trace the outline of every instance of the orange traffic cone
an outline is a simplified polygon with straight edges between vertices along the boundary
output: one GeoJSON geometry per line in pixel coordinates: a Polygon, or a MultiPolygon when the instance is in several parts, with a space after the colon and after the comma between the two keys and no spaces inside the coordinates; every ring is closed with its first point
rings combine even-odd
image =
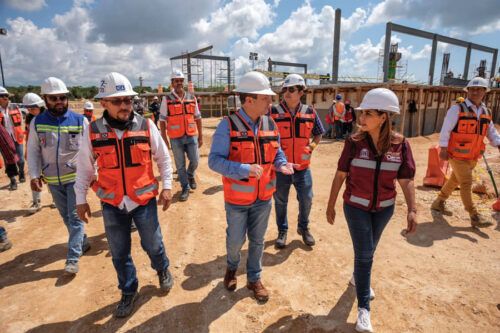
{"type": "Polygon", "coordinates": [[[428,152],[428,165],[425,178],[424,176],[423,184],[426,186],[442,187],[446,181],[448,168],[448,162],[440,159],[439,157],[440,147],[436,145],[430,148],[428,152]]]}

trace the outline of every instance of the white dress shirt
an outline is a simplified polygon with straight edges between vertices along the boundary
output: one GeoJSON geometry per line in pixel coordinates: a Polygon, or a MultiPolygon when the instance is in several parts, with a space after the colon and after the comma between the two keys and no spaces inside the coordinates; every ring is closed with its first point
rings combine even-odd
{"type": "MultiPolygon", "coordinates": [[[[459,114],[461,109],[459,105],[455,104],[448,110],[443,123],[442,128],[440,132],[439,145],[441,147],[448,147],[448,145],[451,133],[456,125],[458,121],[459,114]]],[[[492,121],[491,121],[488,127],[487,135],[486,135],[489,141],[492,146],[496,147],[500,146],[500,136],[497,131],[492,121]]],[[[468,99],[466,99],[465,102],[467,106],[472,108],[472,109],[476,114],[479,120],[480,115],[483,114],[486,107],[483,102],[478,108],[468,99]]]]}

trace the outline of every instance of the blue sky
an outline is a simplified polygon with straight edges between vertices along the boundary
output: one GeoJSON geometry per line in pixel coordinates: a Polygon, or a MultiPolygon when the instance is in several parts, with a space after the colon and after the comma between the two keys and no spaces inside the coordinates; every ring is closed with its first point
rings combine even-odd
{"type": "MultiPolygon", "coordinates": [[[[0,0],[0,26],[9,29],[8,37],[0,36],[0,46],[7,85],[38,84],[47,76],[59,76],[70,85],[94,85],[106,72],[115,71],[123,73],[136,85],[138,76],[143,76],[147,85],[155,86],[159,83],[167,83],[172,64],[169,58],[182,52],[213,44],[212,54],[226,55],[234,58],[237,77],[252,67],[247,52],[258,52],[260,58],[307,63],[310,71],[323,74],[331,72],[333,17],[335,7],[342,9],[341,50],[339,76],[346,79],[353,78],[374,79],[381,75],[378,65],[378,53],[382,46],[387,21],[458,38],[495,48],[500,48],[500,12],[497,0],[483,0],[474,4],[469,18],[463,8],[470,8],[470,0],[443,0],[439,1],[417,0],[353,1],[295,0],[222,0],[217,1],[191,0],[178,1],[152,0],[144,2],[133,0],[0,0]]],[[[403,57],[401,63],[405,68],[405,79],[416,82],[426,82],[430,55],[430,41],[402,34],[393,35],[393,41],[398,41],[403,57]]],[[[435,80],[439,80],[443,51],[451,52],[450,69],[457,75],[463,73],[465,50],[454,46],[440,44],[436,58],[435,80]]],[[[481,59],[486,59],[491,66],[491,55],[473,50],[469,78],[481,59]]]]}

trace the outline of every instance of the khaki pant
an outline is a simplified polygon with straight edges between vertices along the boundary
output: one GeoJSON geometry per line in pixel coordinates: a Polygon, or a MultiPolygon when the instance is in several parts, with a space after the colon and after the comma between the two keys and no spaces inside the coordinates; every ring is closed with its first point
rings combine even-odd
{"type": "Polygon", "coordinates": [[[473,170],[477,164],[477,160],[458,160],[449,158],[451,159],[448,160],[453,170],[451,176],[441,189],[438,198],[443,201],[449,198],[455,188],[460,184],[460,194],[465,210],[469,212],[472,215],[477,214],[477,211],[472,200],[472,174],[473,170]]]}

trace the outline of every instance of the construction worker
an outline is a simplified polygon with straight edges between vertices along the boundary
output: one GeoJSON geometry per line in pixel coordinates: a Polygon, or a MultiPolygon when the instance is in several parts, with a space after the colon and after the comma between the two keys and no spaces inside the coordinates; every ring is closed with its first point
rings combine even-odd
{"type": "Polygon", "coordinates": [[[79,150],[83,131],[88,124],[83,115],[74,112],[68,108],[68,90],[63,81],[54,77],[49,77],[41,83],[41,91],[47,110],[34,118],[30,125],[27,153],[28,165],[32,191],[41,192],[43,181],[47,182],[49,188],[55,204],[68,230],[69,237],[67,257],[64,271],[69,274],[76,274],[79,269],[78,262],[81,255],[90,249],[90,245],[84,232],[84,224],[76,213],[75,194],[73,187],[76,176],[76,157],[79,150]]]}
{"type": "Polygon", "coordinates": [[[184,90],[184,74],[177,70],[172,73],[171,79],[172,91],[163,98],[160,108],[160,132],[166,143],[168,144],[167,134],[169,138],[182,191],[180,197],[180,201],[185,201],[189,198],[190,189],[194,190],[198,187],[195,178],[195,170],[197,169],[199,158],[199,148],[203,145],[201,116],[195,96],[184,90]],[[189,165],[186,170],[186,155],[189,161],[189,165]]]}
{"type": "MultiPolygon", "coordinates": [[[[25,163],[24,156],[24,130],[22,124],[23,117],[17,105],[10,103],[9,97],[9,93],[6,88],[0,86],[0,122],[6,129],[14,141],[17,154],[19,159],[17,163],[19,178],[19,182],[24,183],[25,181],[25,172],[24,167],[25,163]]],[[[11,179],[10,189],[17,188],[16,180],[15,177],[11,179]]]]}
{"type": "Polygon", "coordinates": [[[90,101],[86,101],[84,104],[83,110],[83,114],[88,121],[89,123],[96,120],[96,118],[94,114],[93,115],[94,110],[94,106],[92,102],[90,101]]]}
{"type": "Polygon", "coordinates": [[[247,266],[247,288],[253,291],[255,299],[265,303],[270,295],[261,282],[262,260],[264,245],[264,238],[272,205],[271,199],[275,189],[276,171],[289,175],[294,174],[293,165],[287,162],[284,154],[279,145],[279,130],[275,122],[267,115],[274,92],[270,89],[269,80],[261,73],[253,71],[247,73],[241,78],[235,91],[239,94],[242,106],[238,111],[221,121],[214,134],[209,158],[209,167],[214,171],[222,174],[227,225],[226,233],[227,267],[223,283],[227,290],[234,291],[237,285],[236,273],[240,260],[240,251],[248,235],[249,240],[247,266]]]}
{"type": "Polygon", "coordinates": [[[467,93],[467,97],[464,102],[451,106],[445,117],[439,138],[440,154],[440,159],[448,161],[453,170],[451,176],[441,189],[436,200],[431,204],[432,209],[446,215],[452,215],[451,211],[446,208],[445,203],[455,188],[459,185],[461,198],[465,209],[469,214],[472,227],[480,227],[490,224],[485,218],[480,215],[472,199],[472,172],[485,150],[484,138],[487,137],[491,144],[500,150],[500,136],[493,125],[491,114],[482,101],[489,90],[489,85],[487,79],[476,77],[469,81],[464,89],[467,93]]]}
{"type": "Polygon", "coordinates": [[[358,315],[355,329],[359,332],[373,332],[370,317],[370,300],[374,298],[374,292],[370,286],[372,264],[375,251],[383,231],[393,214],[395,207],[396,188],[395,181],[399,182],[404,194],[408,208],[406,233],[413,233],[416,229],[416,208],[414,182],[415,164],[409,143],[403,136],[392,131],[391,117],[400,113],[398,98],[394,92],[385,88],[376,88],[367,92],[358,108],[361,112],[359,119],[360,130],[346,140],[332,185],[326,213],[328,223],[334,224],[336,216],[335,206],[339,192],[347,177],[343,208],[354,248],[354,273],[350,283],[355,285],[358,303],[358,315]]]}
{"type": "Polygon", "coordinates": [[[16,150],[13,138],[8,132],[3,125],[0,124],[0,152],[5,163],[5,171],[10,180],[9,189],[12,191],[17,190],[17,183],[15,177],[19,175],[17,163],[19,158],[17,155],[16,150]]]}
{"type": "Polygon", "coordinates": [[[351,106],[351,102],[348,98],[345,101],[345,107],[343,127],[343,137],[345,138],[349,136],[352,133],[353,129],[353,125],[356,121],[356,116],[354,108],[351,106]]]}
{"type": "Polygon", "coordinates": [[[342,140],[343,138],[343,127],[345,110],[345,106],[343,102],[342,101],[342,95],[338,94],[337,94],[335,99],[336,99],[335,103],[333,107],[334,118],[335,138],[337,140],[342,140]]]}
{"type": "MultiPolygon", "coordinates": [[[[42,98],[38,95],[34,93],[28,93],[23,96],[22,104],[28,111],[25,120],[25,127],[26,137],[29,138],[29,133],[31,121],[37,116],[45,111],[45,103],[42,98]]],[[[41,192],[35,191],[32,190],[32,203],[29,209],[32,214],[37,212],[41,210],[41,192]]],[[[26,153],[28,150],[26,147],[26,153]]]]}
{"type": "Polygon", "coordinates": [[[142,100],[139,96],[134,96],[133,101],[133,110],[136,114],[137,113],[142,116],[144,115],[144,106],[142,100]]]}
{"type": "Polygon", "coordinates": [[[154,96],[153,98],[153,102],[149,105],[149,111],[153,114],[154,118],[155,125],[158,126],[159,117],[160,115],[160,105],[159,101],[158,96],[154,96]]]}
{"type": "Polygon", "coordinates": [[[284,248],[286,245],[288,226],[287,209],[289,193],[291,185],[295,186],[299,208],[297,231],[306,245],[311,246],[315,245],[315,240],[309,229],[309,216],[312,205],[313,194],[312,187],[312,175],[309,167],[312,153],[319,143],[325,130],[316,112],[311,106],[301,103],[301,99],[306,88],[305,79],[297,74],[290,74],[285,79],[282,86],[282,92],[283,98],[278,105],[272,107],[270,115],[274,120],[278,127],[280,135],[280,144],[289,162],[296,164],[294,175],[277,174],[276,191],[274,195],[276,218],[278,234],[275,244],[277,248],[284,248]]]}
{"type": "Polygon", "coordinates": [[[114,313],[114,317],[126,317],[133,311],[134,303],[138,295],[138,281],[131,255],[131,224],[133,218],[141,238],[141,244],[151,260],[151,265],[157,272],[161,289],[168,292],[173,286],[173,278],[168,268],[169,264],[165,249],[157,212],[157,204],[163,205],[163,211],[167,210],[171,202],[172,168],[167,148],[153,122],[132,111],[132,96],[138,95],[132,88],[130,81],[122,74],[111,72],[102,78],[96,99],[101,99],[101,105],[105,110],[102,117],[91,123],[84,133],[84,138],[78,160],[77,179],[75,185],[78,215],[87,223],[91,213],[86,197],[90,185],[101,201],[104,226],[122,296],[114,313]],[[159,195],[158,203],[156,198],[159,186],[153,172],[153,160],[156,161],[161,177],[163,188],[159,195]],[[97,179],[95,177],[97,165],[97,179]]]}

